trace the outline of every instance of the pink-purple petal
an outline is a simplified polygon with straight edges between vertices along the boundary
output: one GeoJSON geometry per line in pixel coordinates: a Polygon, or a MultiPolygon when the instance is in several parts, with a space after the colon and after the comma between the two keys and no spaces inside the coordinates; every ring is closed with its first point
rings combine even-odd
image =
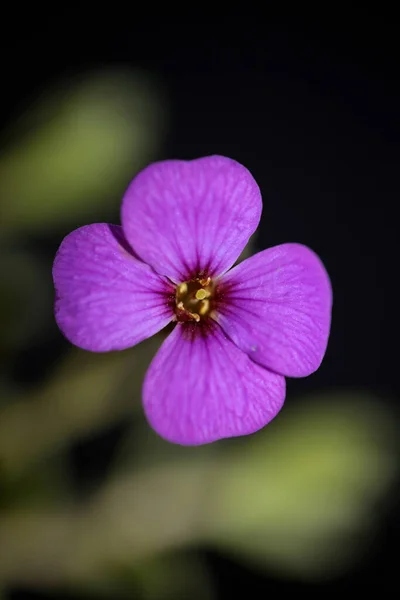
{"type": "Polygon", "coordinates": [[[328,275],[322,263],[315,253],[305,246],[298,244],[284,244],[261,252],[246,260],[221,278],[221,288],[223,292],[223,300],[219,310],[218,321],[233,342],[255,361],[272,370],[285,376],[298,377],[306,376],[318,369],[325,354],[330,330],[332,298],[331,287],[328,275]]]}
{"type": "Polygon", "coordinates": [[[184,445],[201,445],[221,439],[253,433],[263,427],[276,416],[283,404],[285,395],[285,378],[256,364],[226,337],[217,323],[202,332],[197,325],[178,324],[163,344],[150,366],[145,379],[143,392],[144,408],[148,421],[157,433],[168,441],[184,445]]]}
{"type": "Polygon", "coordinates": [[[257,184],[248,170],[236,161],[222,156],[210,156],[190,161],[171,160],[152,164],[137,175],[128,188],[123,199],[122,210],[122,225],[128,241],[141,259],[152,266],[156,271],[176,282],[181,282],[198,273],[213,276],[223,273],[235,262],[258,225],[262,208],[261,195],[257,184]]]}
{"type": "Polygon", "coordinates": [[[55,316],[61,330],[70,342],[84,349],[99,352],[124,349],[134,345],[161,330],[173,317],[172,311],[168,304],[168,294],[174,293],[171,284],[154,272],[151,268],[134,257],[123,235],[122,228],[106,224],[94,224],[75,230],[64,239],[56,255],[53,267],[53,276],[56,293],[55,316]]]}

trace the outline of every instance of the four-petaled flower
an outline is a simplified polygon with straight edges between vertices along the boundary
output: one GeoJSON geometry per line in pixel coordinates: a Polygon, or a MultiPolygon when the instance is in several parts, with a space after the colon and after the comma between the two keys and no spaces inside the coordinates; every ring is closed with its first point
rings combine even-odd
{"type": "Polygon", "coordinates": [[[59,327],[69,341],[86,350],[101,352],[128,348],[157,333],[173,320],[176,324],[150,365],[143,386],[144,409],[149,423],[165,439],[183,445],[200,445],[223,438],[249,434],[265,426],[281,409],[285,396],[285,376],[300,377],[309,375],[319,367],[326,349],[330,327],[332,296],[329,278],[319,258],[306,246],[291,243],[264,250],[229,270],[235,262],[259,223],[262,207],[261,193],[249,171],[234,160],[220,156],[212,156],[190,161],[171,160],[150,165],[135,177],[124,195],[121,214],[122,226],[95,224],[79,228],[64,239],[54,261],[53,274],[56,293],[55,315],[59,327]]]}

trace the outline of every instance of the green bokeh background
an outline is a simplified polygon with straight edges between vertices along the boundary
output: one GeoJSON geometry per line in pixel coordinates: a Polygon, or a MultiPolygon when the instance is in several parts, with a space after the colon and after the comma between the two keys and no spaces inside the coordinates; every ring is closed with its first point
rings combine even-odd
{"type": "MultiPolygon", "coordinates": [[[[53,319],[52,257],[63,236],[79,225],[99,221],[118,222],[119,201],[129,181],[140,168],[162,156],[163,142],[170,131],[168,95],[161,82],[148,73],[124,68],[107,67],[62,78],[51,88],[44,88],[4,133],[0,159],[0,229],[1,233],[0,330],[0,587],[25,586],[46,590],[69,590],[72,594],[111,598],[210,599],[219,597],[205,553],[212,552],[257,573],[274,572],[281,580],[315,582],[331,580],[352,569],[374,543],[374,537],[384,515],[386,499],[397,475],[395,431],[396,418],[389,398],[363,389],[324,389],[300,396],[290,395],[281,414],[265,429],[255,435],[198,448],[181,448],[160,440],[145,422],[141,405],[141,386],[144,374],[163,338],[162,333],[125,352],[95,355],[70,346],[59,333],[53,319]],[[95,449],[107,445],[110,435],[113,441],[107,460],[101,452],[80,480],[75,473],[91,440],[95,449]]],[[[248,244],[244,256],[252,255],[258,245],[257,237],[248,244]]]]}

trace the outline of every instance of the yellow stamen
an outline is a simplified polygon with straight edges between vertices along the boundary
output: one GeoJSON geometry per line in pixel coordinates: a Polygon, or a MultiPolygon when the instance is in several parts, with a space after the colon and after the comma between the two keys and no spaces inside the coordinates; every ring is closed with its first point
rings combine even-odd
{"type": "Polygon", "coordinates": [[[203,300],[210,294],[204,289],[200,289],[196,292],[195,296],[197,300],[203,300]]]}
{"type": "Polygon", "coordinates": [[[209,310],[210,304],[209,300],[205,299],[201,302],[201,304],[198,313],[202,316],[206,315],[209,310]]]}
{"type": "Polygon", "coordinates": [[[205,287],[209,285],[211,281],[211,278],[209,277],[205,279],[200,279],[199,282],[203,287],[205,287]]]}
{"type": "Polygon", "coordinates": [[[187,293],[188,287],[187,283],[185,282],[183,283],[181,283],[178,287],[179,294],[183,295],[187,293]]]}
{"type": "Polygon", "coordinates": [[[211,277],[200,279],[192,279],[178,284],[176,288],[175,300],[176,306],[175,310],[178,321],[186,322],[191,321],[198,323],[208,316],[213,306],[213,300],[214,286],[212,286],[211,277]]]}

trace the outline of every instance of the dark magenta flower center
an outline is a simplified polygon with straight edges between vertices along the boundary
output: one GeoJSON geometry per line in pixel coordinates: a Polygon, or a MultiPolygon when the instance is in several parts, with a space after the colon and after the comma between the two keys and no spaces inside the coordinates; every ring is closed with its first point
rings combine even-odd
{"type": "Polygon", "coordinates": [[[191,321],[199,322],[209,317],[214,307],[214,299],[215,285],[209,277],[207,278],[196,278],[179,284],[176,289],[175,304],[175,312],[178,321],[186,322],[191,321]]]}

